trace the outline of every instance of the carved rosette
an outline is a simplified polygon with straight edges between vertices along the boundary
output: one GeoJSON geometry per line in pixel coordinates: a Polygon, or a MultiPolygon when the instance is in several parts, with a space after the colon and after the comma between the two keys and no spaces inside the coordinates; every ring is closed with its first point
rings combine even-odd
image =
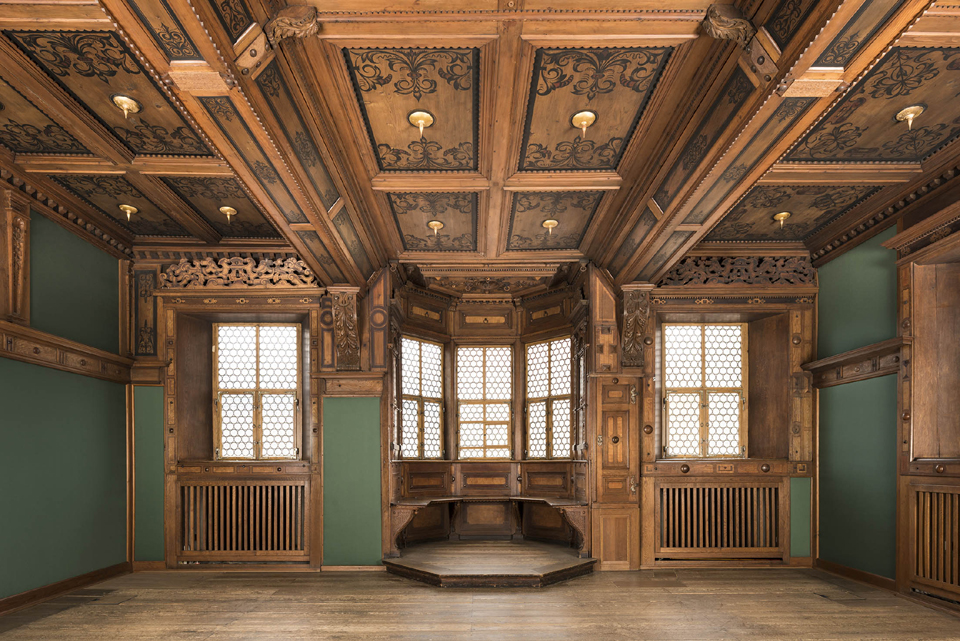
{"type": "Polygon", "coordinates": [[[623,315],[623,325],[621,341],[621,356],[623,367],[644,368],[644,348],[643,341],[650,313],[650,301],[649,292],[636,290],[627,290],[624,294],[623,315]]]}
{"type": "Polygon", "coordinates": [[[336,362],[338,370],[356,371],[360,370],[360,341],[357,314],[357,293],[352,291],[339,291],[333,293],[334,332],[335,338],[336,362]]]}
{"type": "Polygon", "coordinates": [[[702,23],[702,27],[705,34],[715,39],[736,41],[743,48],[747,50],[756,30],[751,21],[745,18],[738,8],[733,5],[726,5],[714,4],[709,7],[702,23]]]}
{"type": "Polygon", "coordinates": [[[161,289],[213,287],[319,287],[317,280],[305,263],[297,258],[289,258],[281,260],[264,259],[258,262],[251,258],[230,257],[217,260],[210,258],[191,261],[182,258],[178,264],[168,267],[160,276],[161,289]]]}
{"type": "Polygon", "coordinates": [[[12,270],[13,284],[12,311],[14,315],[23,317],[26,270],[25,266],[26,244],[26,225],[23,218],[15,217],[13,222],[12,239],[13,244],[12,248],[13,260],[12,270]]]}
{"type": "Polygon", "coordinates": [[[278,46],[279,41],[288,38],[304,38],[313,36],[320,32],[320,24],[315,7],[307,5],[290,5],[280,10],[275,17],[266,24],[264,29],[270,44],[274,47],[278,46]]]}

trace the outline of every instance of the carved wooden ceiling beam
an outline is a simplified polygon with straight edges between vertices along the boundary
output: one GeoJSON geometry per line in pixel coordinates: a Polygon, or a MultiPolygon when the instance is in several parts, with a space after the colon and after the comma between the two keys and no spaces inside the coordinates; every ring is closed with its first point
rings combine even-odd
{"type": "MultiPolygon", "coordinates": [[[[710,230],[770,167],[824,114],[841,94],[834,93],[823,95],[820,88],[810,91],[810,95],[784,97],[783,85],[778,81],[763,85],[766,92],[763,106],[749,119],[736,140],[709,172],[709,177],[699,184],[674,214],[676,218],[688,222],[703,214],[704,229],[684,239],[672,234],[679,241],[666,257],[650,251],[638,262],[645,265],[639,274],[642,280],[657,280],[710,230]],[[791,122],[791,126],[777,134],[772,145],[760,150],[749,151],[778,120],[791,122]],[[736,186],[717,201],[711,194],[723,185],[725,175],[732,178],[736,186]],[[783,112],[788,109],[796,113],[792,121],[783,112]],[[741,160],[750,155],[749,162],[741,160]],[[745,171],[738,166],[746,164],[745,171]]],[[[839,87],[851,87],[860,75],[873,66],[899,36],[921,17],[931,3],[925,0],[913,0],[904,3],[882,26],[877,27],[872,38],[844,69],[839,87]]],[[[820,30],[816,20],[810,19],[806,33],[814,33],[801,53],[798,49],[795,61],[784,55],[779,58],[775,78],[802,77],[805,71],[814,66],[821,55],[843,32],[860,7],[860,2],[845,0],[820,30]]],[[[630,279],[621,277],[618,282],[630,279]]]]}

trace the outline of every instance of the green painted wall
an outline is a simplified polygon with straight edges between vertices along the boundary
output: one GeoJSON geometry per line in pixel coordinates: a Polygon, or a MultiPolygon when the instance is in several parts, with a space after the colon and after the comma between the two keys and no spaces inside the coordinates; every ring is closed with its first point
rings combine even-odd
{"type": "Polygon", "coordinates": [[[810,478],[798,478],[790,478],[790,557],[807,557],[811,555],[811,490],[812,482],[810,478]]]}
{"type": "Polygon", "coordinates": [[[380,565],[381,556],[380,398],[323,398],[323,440],[324,454],[323,499],[324,504],[323,529],[324,565],[380,565]]]}
{"type": "Polygon", "coordinates": [[[31,215],[30,261],[31,295],[31,326],[39,330],[117,354],[119,339],[119,283],[118,260],[37,213],[31,215]]]}
{"type": "MultiPolygon", "coordinates": [[[[897,412],[897,380],[894,375],[819,390],[819,555],[822,559],[893,579],[895,570],[897,412]]],[[[819,269],[819,357],[823,358],[895,337],[897,317],[895,253],[880,245],[895,234],[895,229],[891,228],[819,269]]]]}
{"type": "Polygon", "coordinates": [[[895,234],[895,228],[890,228],[819,269],[819,291],[818,358],[823,358],[892,338],[897,335],[897,320],[895,252],[880,245],[895,234]]]}
{"type": "Polygon", "coordinates": [[[820,558],[889,578],[895,578],[896,526],[897,376],[886,376],[820,390],[820,558]]]}
{"type": "Polygon", "coordinates": [[[134,390],[135,464],[135,561],[164,561],[163,527],[164,493],[163,448],[163,387],[136,386],[134,390]]]}
{"type": "Polygon", "coordinates": [[[123,385],[0,358],[0,407],[2,411],[2,443],[0,453],[0,598],[5,597],[125,561],[126,536],[125,457],[125,394],[123,385]]]}

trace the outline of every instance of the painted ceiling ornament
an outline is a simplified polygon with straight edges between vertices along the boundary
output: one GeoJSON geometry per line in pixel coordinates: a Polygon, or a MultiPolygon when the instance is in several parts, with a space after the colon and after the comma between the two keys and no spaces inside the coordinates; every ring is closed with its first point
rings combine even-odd
{"type": "Polygon", "coordinates": [[[305,38],[313,36],[319,32],[321,27],[318,17],[316,7],[307,5],[290,5],[280,10],[265,26],[266,33],[271,45],[276,48],[280,40],[288,38],[305,38]]]}
{"type": "Polygon", "coordinates": [[[751,40],[756,33],[756,29],[750,21],[744,17],[740,10],[733,5],[713,4],[707,10],[706,15],[702,23],[703,30],[705,34],[715,39],[736,41],[744,50],[748,49],[751,40]]]}

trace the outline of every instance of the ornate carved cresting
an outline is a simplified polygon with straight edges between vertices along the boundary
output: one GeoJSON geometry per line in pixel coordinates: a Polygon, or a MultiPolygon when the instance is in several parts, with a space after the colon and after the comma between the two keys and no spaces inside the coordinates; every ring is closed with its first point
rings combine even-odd
{"type": "Polygon", "coordinates": [[[357,291],[334,291],[333,296],[333,307],[336,362],[338,370],[360,370],[360,341],[357,316],[357,291]]]}
{"type": "Polygon", "coordinates": [[[317,10],[314,6],[302,5],[291,5],[280,10],[275,17],[266,24],[265,31],[272,46],[276,47],[280,40],[287,38],[304,38],[316,35],[320,30],[320,23],[317,16],[317,10]]]}
{"type": "Polygon", "coordinates": [[[681,260],[674,269],[667,273],[658,284],[659,287],[670,286],[730,284],[770,285],[816,285],[816,274],[810,259],[804,256],[780,257],[713,257],[691,256],[681,260]]]}
{"type": "Polygon", "coordinates": [[[624,312],[621,342],[621,360],[624,367],[644,368],[644,350],[643,339],[645,334],[650,312],[650,305],[649,292],[637,290],[625,290],[624,295],[624,312]]]}
{"type": "Polygon", "coordinates": [[[169,267],[160,275],[161,289],[213,287],[319,287],[317,280],[304,262],[295,258],[280,260],[264,259],[258,262],[250,258],[231,257],[216,261],[212,258],[190,261],[183,259],[177,264],[169,267]]]}
{"type": "Polygon", "coordinates": [[[751,40],[756,33],[756,29],[750,21],[745,18],[738,8],[733,5],[724,5],[717,4],[709,6],[702,24],[703,32],[713,38],[723,40],[735,40],[742,48],[747,49],[751,40]]]}

